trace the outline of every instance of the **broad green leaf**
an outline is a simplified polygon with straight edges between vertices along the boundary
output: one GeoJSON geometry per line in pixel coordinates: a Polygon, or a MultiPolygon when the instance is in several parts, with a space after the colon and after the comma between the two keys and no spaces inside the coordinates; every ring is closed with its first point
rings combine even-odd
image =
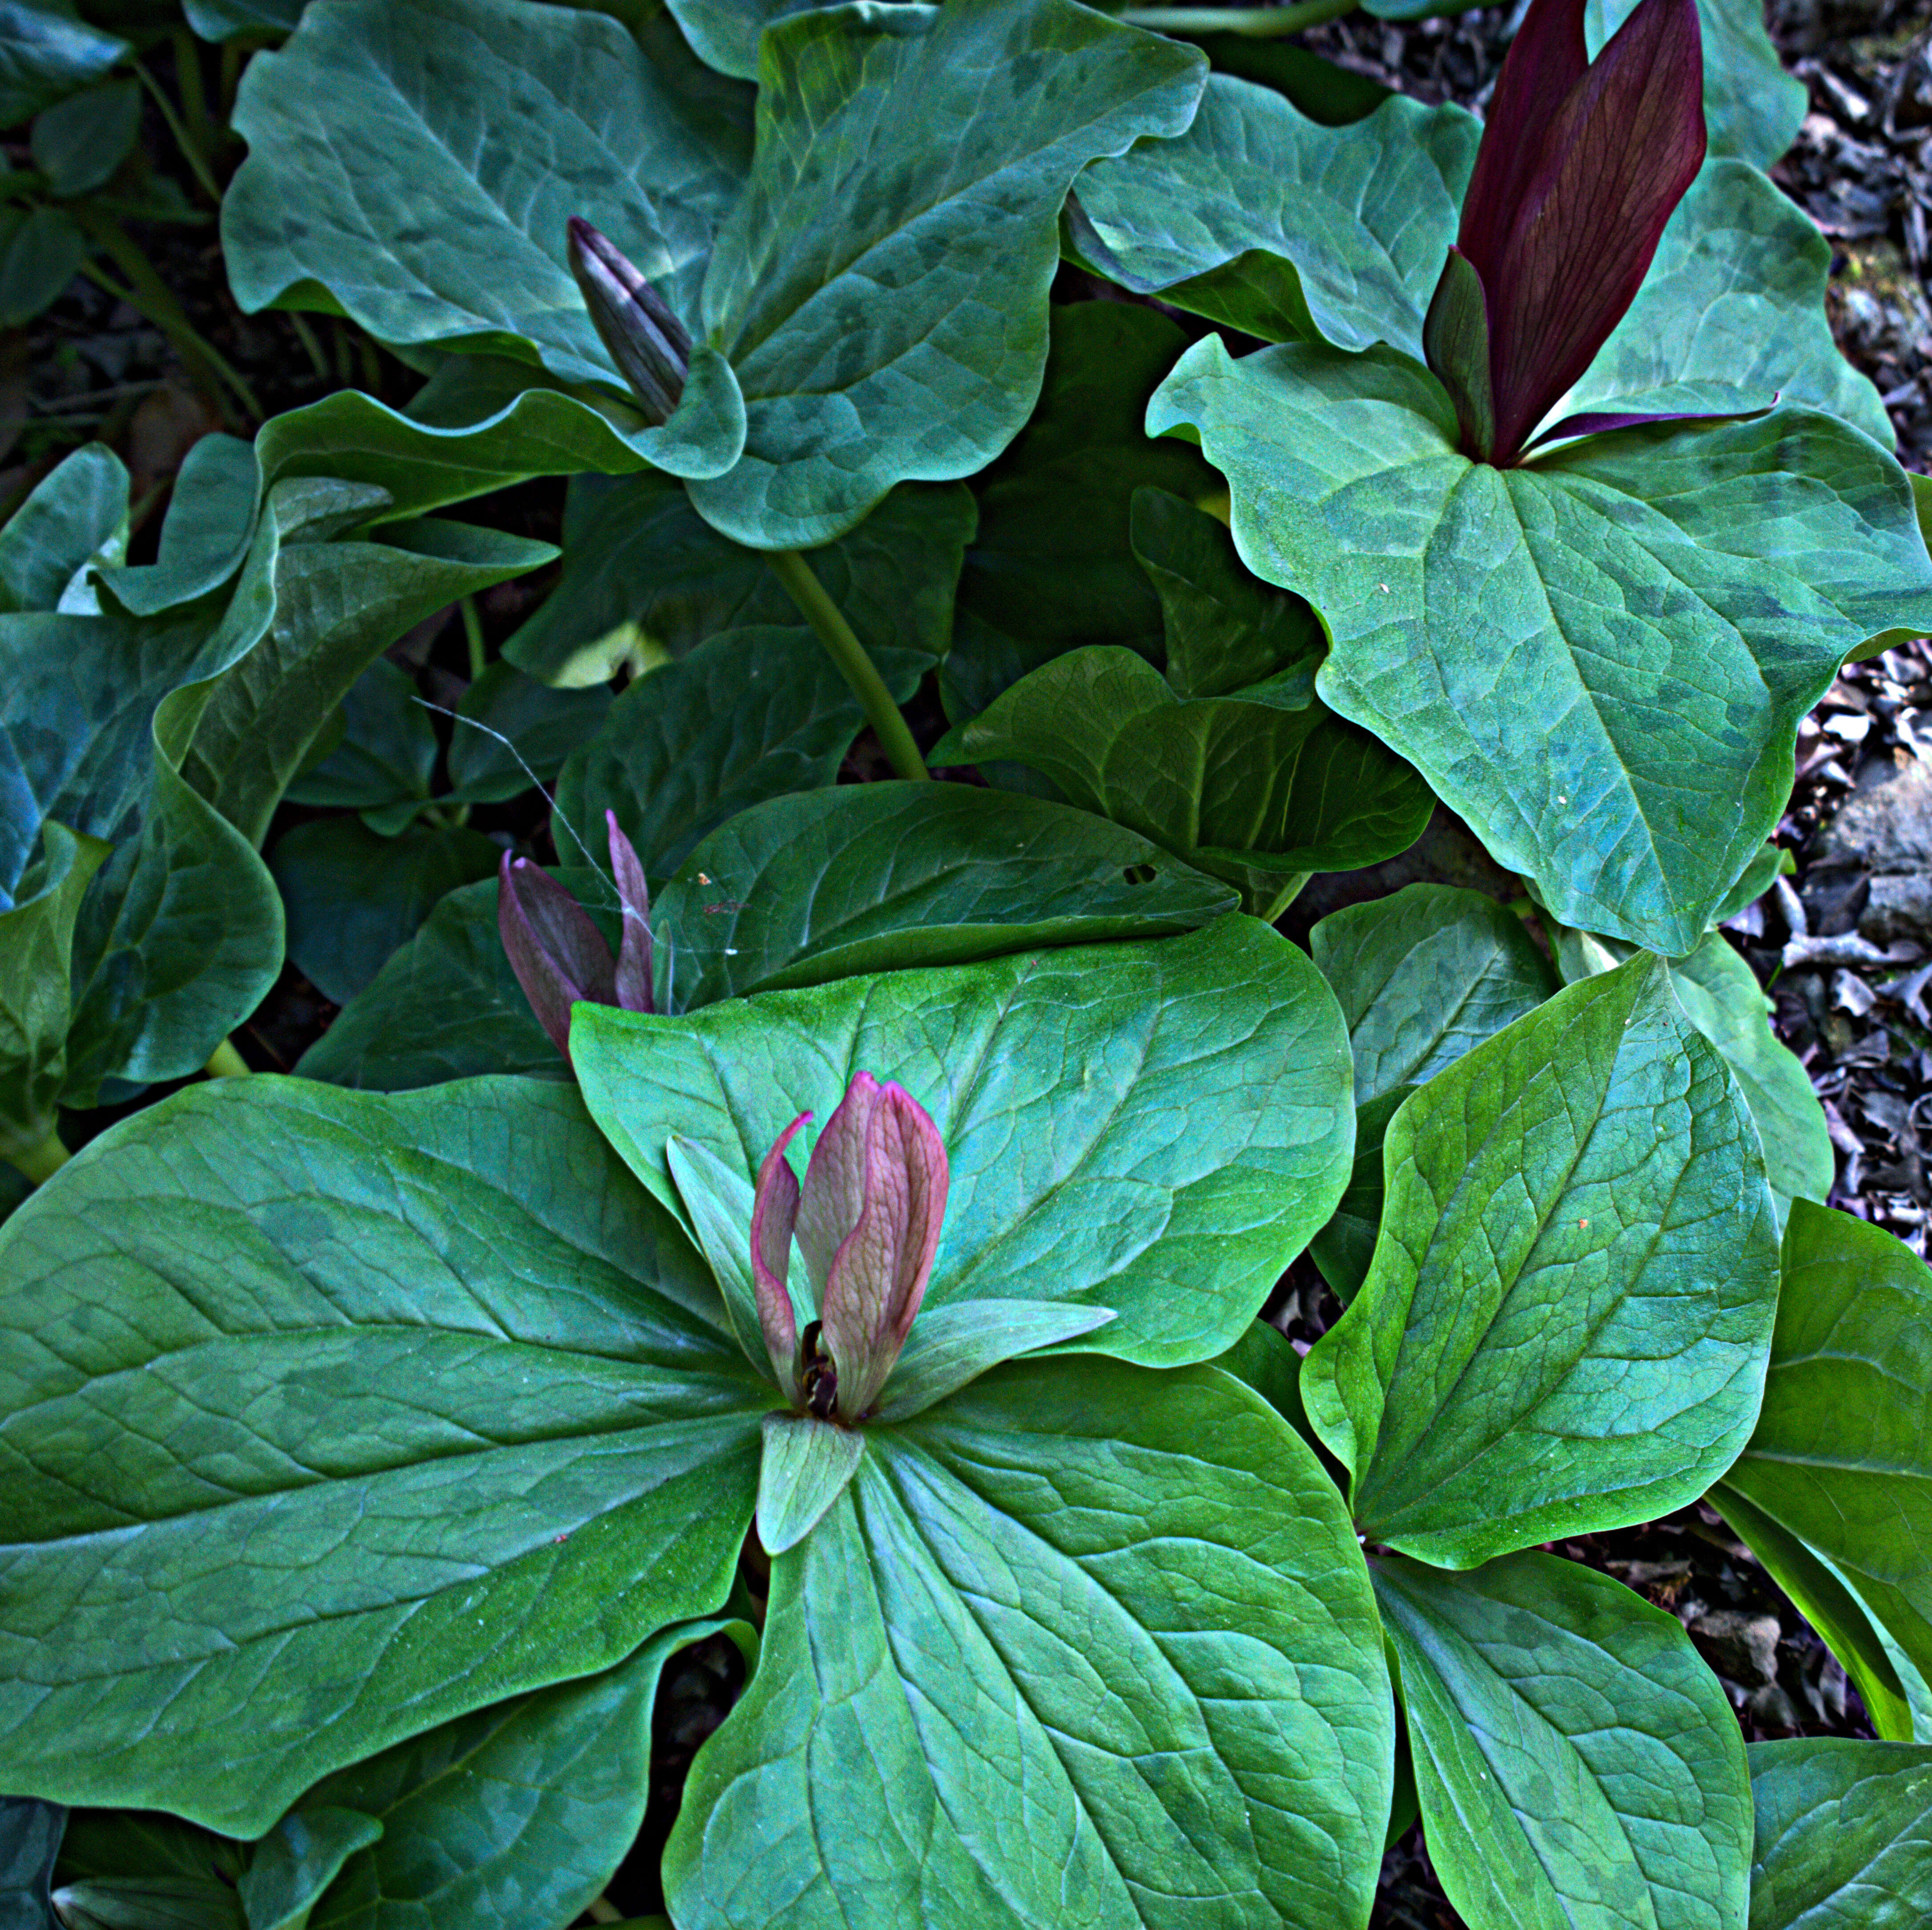
{"type": "Polygon", "coordinates": [[[59,0],[0,0],[0,128],[9,127],[100,77],[130,50],[127,41],[82,21],[71,7],[59,0]]]}
{"type": "Polygon", "coordinates": [[[323,1779],[282,1820],[278,1836],[314,1816],[362,1815],[380,1824],[374,1839],[350,1855],[308,1916],[306,1930],[412,1930],[424,1923],[499,1925],[542,1930],[570,1923],[599,1894],[637,1836],[650,1789],[651,1713],[662,1670],[673,1652],[724,1625],[702,1621],[664,1630],[612,1669],[479,1709],[323,1779]]]}
{"type": "Polygon", "coordinates": [[[304,1798],[257,1843],[238,1886],[250,1930],[307,1930],[313,1907],[352,1855],[380,1838],[384,1825],[374,1817],[351,1809],[327,1807],[304,1798]]]}
{"type": "Polygon", "coordinates": [[[489,665],[464,695],[454,719],[448,758],[453,803],[498,803],[554,780],[568,755],[595,736],[608,715],[612,695],[605,687],[553,689],[505,662],[489,665]]]}
{"type": "Polygon", "coordinates": [[[1190,865],[1238,885],[1259,905],[1268,902],[1290,874],[1357,869],[1396,855],[1419,837],[1434,803],[1424,783],[1372,737],[1336,719],[1322,704],[1293,710],[1238,695],[1184,700],[1145,659],[1126,648],[1094,645],[1054,658],[1003,692],[982,715],[955,728],[932,752],[938,764],[1018,762],[1046,776],[1070,802],[1152,839],[1190,865]]]}
{"type": "MultiPolygon", "coordinates": [[[[430,713],[418,698],[414,679],[399,665],[380,656],[362,668],[341,698],[344,734],[326,756],[292,778],[284,793],[292,803],[364,812],[372,829],[391,836],[407,825],[429,799],[440,748],[430,713]]],[[[313,719],[318,731],[328,713],[323,711],[313,719]]]]}
{"type": "Polygon", "coordinates": [[[1177,139],[1143,140],[1120,160],[1096,163],[1078,181],[1067,224],[1076,258],[1108,278],[1269,341],[1323,338],[1352,350],[1384,341],[1413,356],[1421,353],[1421,322],[1454,232],[1481,128],[1466,110],[1390,97],[1366,119],[1341,129],[1322,127],[1272,89],[1220,74],[1211,77],[1195,121],[1177,139]]]}
{"type": "Polygon", "coordinates": [[[1139,1930],[1203,1923],[1328,1929],[1366,1919],[1387,1814],[1393,1735],[1382,1648],[1360,1556],[1334,1492],[1310,1453],[1257,1395],[1210,1368],[1159,1376],[1109,1363],[1066,1360],[1007,1367],[902,1427],[871,1430],[855,1481],[802,1544],[776,1561],[761,1665],[746,1695],[695,1761],[665,1863],[667,1901],[680,1930],[764,1924],[873,1930],[1049,1924],[1139,1930]]]}
{"type": "Polygon", "coordinates": [[[534,1016],[503,950],[497,921],[497,883],[494,875],[442,896],[414,935],[394,949],[371,981],[345,1004],[326,1033],[305,1052],[296,1069],[302,1076],[349,1087],[395,1092],[494,1071],[566,1079],[568,1068],[534,1016]]]}
{"type": "Polygon", "coordinates": [[[0,611],[56,611],[91,562],[115,560],[124,551],[128,512],[129,477],[120,460],[102,444],[90,443],[70,455],[45,477],[0,530],[0,611]]]}
{"type": "Polygon", "coordinates": [[[776,22],[760,42],[756,152],[743,196],[724,224],[702,292],[702,338],[728,356],[745,397],[748,425],[743,457],[727,475],[693,483],[692,501],[725,534],[759,548],[806,548],[843,533],[901,480],[950,480],[981,470],[1024,425],[1040,393],[1060,203],[1082,167],[1146,135],[1178,134],[1193,116],[1207,67],[1199,54],[1064,0],[952,0],[941,7],[831,7],[776,22]]]}
{"type": "MultiPolygon", "coordinates": [[[[1710,152],[1714,156],[1733,156],[1761,168],[1768,169],[1790,148],[1806,111],[1807,95],[1803,82],[1788,73],[1766,30],[1766,10],[1758,0],[1699,0],[1704,69],[1704,104],[1710,152]]],[[[1586,0],[1584,17],[1586,47],[1592,58],[1634,8],[1635,0],[1586,0]]]]}
{"type": "Polygon", "coordinates": [[[0,1924],[7,1930],[57,1930],[50,1898],[50,1882],[66,1821],[66,1811],[58,1806],[22,1798],[0,1796],[0,1924]]]}
{"type": "MultiPolygon", "coordinates": [[[[388,527],[381,542],[306,543],[286,551],[278,563],[276,617],[266,637],[217,680],[199,715],[180,768],[187,780],[256,847],[266,836],[273,812],[328,719],[382,651],[416,623],[458,599],[540,565],[555,553],[546,545],[439,521],[388,527]]],[[[393,665],[382,663],[380,672],[406,681],[393,665]]],[[[453,771],[462,740],[451,751],[453,771]]]]}
{"type": "Polygon", "coordinates": [[[604,812],[613,809],[651,879],[668,878],[706,836],[748,807],[776,797],[830,785],[864,720],[856,698],[814,633],[800,624],[726,632],[632,683],[614,704],[602,730],[566,762],[555,790],[560,854],[600,865],[608,846],[604,812]]]}
{"type": "Polygon", "coordinates": [[[882,1421],[914,1417],[1006,1361],[1090,1332],[1114,1318],[1112,1309],[1045,1304],[1026,1301],[992,1299],[922,1309],[887,1384],[878,1413],[882,1421]]]}
{"type": "Polygon", "coordinates": [[[1919,1671],[1932,1673],[1932,1581],[1923,1553],[1932,1532],[1932,1274],[1916,1256],[1883,1230],[1800,1199],[1793,1204],[1784,1239],[1783,1286],[1762,1413],[1742,1455],[1725,1475],[1720,1502],[1735,1495],[1824,1561],[1919,1671]]]}
{"type": "MultiPolygon", "coordinates": [[[[251,150],[224,200],[222,239],[236,298],[250,311],[277,302],[347,313],[383,342],[495,353],[533,365],[558,379],[629,393],[596,335],[566,263],[566,222],[581,214],[609,233],[686,321],[695,322],[698,290],[721,218],[736,196],[748,159],[741,92],[710,80],[670,35],[654,37],[649,50],[602,14],[500,0],[422,0],[403,13],[379,0],[330,0],[310,8],[284,49],[250,62],[232,120],[251,150]]],[[[661,463],[689,402],[664,429],[626,433],[633,447],[661,463]]]]}
{"type": "Polygon", "coordinates": [[[83,895],[110,848],[103,841],[76,835],[50,819],[43,826],[45,855],[43,875],[29,885],[24,902],[0,914],[0,1157],[27,1154],[44,1142],[56,1124],[58,1098],[66,1078],[68,1036],[71,1018],[70,967],[74,926],[83,895]]]}
{"type": "Polygon", "coordinates": [[[1433,1077],[1394,1116],[1384,1142],[1385,1205],[1372,1266],[1352,1305],[1308,1357],[1303,1391],[1317,1430],[1352,1473],[1352,1508],[1369,1538],[1442,1564],[1462,1568],[1537,1542],[1644,1520],[1694,1499],[1737,1455],[1756,1417],[1778,1295],[1775,1221],[1754,1130],[1718,1054],[1683,1020],[1660,962],[1642,959],[1565,990],[1433,1077]]]}
{"type": "MultiPolygon", "coordinates": [[[[777,580],[766,557],[722,536],[694,512],[683,488],[664,477],[648,475],[616,480],[581,477],[572,487],[565,513],[563,573],[551,596],[505,646],[505,656],[548,683],[578,683],[608,665],[611,635],[632,625],[646,643],[680,656],[722,632],[762,625],[797,625],[800,611],[777,580]]],[[[933,662],[944,657],[951,638],[953,600],[964,548],[972,535],[976,512],[964,486],[912,485],[896,488],[855,530],[812,554],[810,565],[862,642],[872,652],[916,651],[933,662]]]]}
{"type": "Polygon", "coordinates": [[[1822,1736],[1754,1745],[1748,1749],[1756,1822],[1748,1930],[1915,1930],[1932,1917],[1932,1748],[1822,1736]]]}
{"type": "Polygon", "coordinates": [[[1722,1687],[1695,1652],[1681,1624],[1618,1583],[1574,1563],[1526,1553],[1455,1575],[1394,1556],[1378,1556],[1370,1568],[1382,1620],[1394,1646],[1428,1847],[1445,1893],[1463,1918],[1484,1930],[1744,1930],[1753,1816],[1743,1742],[1722,1687]]]}
{"type": "Polygon", "coordinates": [[[1256,578],[1240,563],[1224,521],[1166,491],[1145,486],[1135,491],[1130,513],[1132,551],[1161,601],[1168,682],[1184,699],[1240,695],[1290,709],[1304,708],[1313,700],[1313,676],[1327,646],[1319,620],[1305,602],[1256,578]]]}
{"type": "Polygon", "coordinates": [[[1161,936],[1203,924],[1234,907],[1232,890],[1184,866],[1148,840],[1078,810],[1030,798],[950,784],[870,783],[776,799],[740,814],[704,840],[658,897],[653,922],[667,955],[671,1010],[684,1010],[730,996],[894,968],[952,965],[1046,944],[1161,936]]]}
{"type": "Polygon", "coordinates": [[[168,1815],[122,1810],[80,1810],[70,1814],[55,1876],[55,1920],[66,1930],[256,1930],[246,1922],[236,1889],[244,1853],[241,1846],[168,1815]]]}
{"type": "Polygon", "coordinates": [[[1023,431],[979,483],[980,527],[962,571],[954,647],[940,674],[949,716],[958,720],[978,713],[1022,674],[1060,653],[1085,644],[1126,644],[1156,658],[1163,646],[1162,606],[1131,548],[1130,503],[1137,487],[1151,485],[1190,500],[1220,492],[1220,479],[1191,448],[1150,439],[1143,428],[1148,401],[1186,343],[1175,323],[1150,308],[1097,301],[1059,307],[1052,311],[1052,339],[1039,405],[1023,431]]]}
{"type": "Polygon", "coordinates": [[[1352,1303],[1370,1271],[1378,1241],[1385,1199],[1384,1148],[1389,1124],[1400,1107],[1416,1087],[1402,1083],[1385,1089],[1357,1106],[1355,1151],[1350,1178],[1330,1220],[1310,1242],[1310,1251],[1324,1280],[1345,1307],[1352,1303]]]}
{"type": "Polygon", "coordinates": [[[1534,1010],[1558,989],[1557,976],[1517,917],[1480,893],[1442,885],[1418,883],[1386,897],[1339,911],[1316,924],[1310,936],[1311,956],[1338,998],[1349,1030],[1358,1106],[1401,1085],[1420,1085],[1507,1025],[1534,1010]]]}
{"type": "Polygon", "coordinates": [[[334,818],[302,824],[280,839],[271,855],[271,866],[286,914],[288,956],[331,1002],[343,1004],[369,986],[390,956],[415,934],[434,906],[452,891],[494,875],[502,854],[492,841],[465,828],[412,830],[386,839],[354,818],[334,818]]]}
{"type": "Polygon", "coordinates": [[[81,267],[88,252],[86,238],[68,214],[58,206],[42,206],[25,209],[15,206],[0,208],[0,327],[17,328],[34,319],[58,297],[81,267]]]}
{"type": "Polygon", "coordinates": [[[164,1808],[236,1835],[260,1834],[319,1775],[505,1696],[609,1667],[658,1628],[723,1601],[753,1503],[760,1394],[722,1329],[715,1287],[682,1238],[606,1148],[569,1088],[518,1079],[482,1080],[389,1099],[262,1076],[189,1088],[94,1140],[0,1229],[4,1459],[11,1528],[0,1595],[0,1786],[60,1800],[164,1808]]]}
{"type": "Polygon", "coordinates": [[[778,1133],[803,1111],[824,1121],[859,1070],[902,1083],[934,1119],[950,1155],[951,1193],[925,1305],[1012,1298],[1112,1307],[1118,1317],[1079,1343],[1082,1349],[1162,1366],[1203,1358],[1229,1345],[1308,1236],[1327,1219],[1346,1176],[1352,1133],[1345,1036],[1332,998],[1302,953],[1257,922],[1228,917],[1201,932],[1153,944],[1070,947],[956,969],[902,971],[722,1003],[677,1019],[580,1004],[574,1010],[572,1056],[592,1115],[646,1184],[676,1211],[664,1148],[670,1133],[703,1144],[747,1184],[778,1133]]]}
{"type": "MultiPolygon", "coordinates": [[[[727,1324],[754,1372],[790,1397],[791,1363],[779,1372],[764,1337],[750,1263],[749,1229],[756,1205],[752,1185],[701,1143],[673,1133],[665,1142],[665,1163],[677,1192],[678,1204],[719,1289],[727,1324]]],[[[791,1289],[795,1320],[800,1311],[798,1285],[791,1289]]]]}
{"type": "MultiPolygon", "coordinates": [[[[245,33],[285,33],[292,31],[298,22],[305,0],[183,0],[183,12],[192,30],[203,40],[220,42],[245,33]]],[[[251,1930],[263,1930],[263,1926],[251,1926],[251,1930]]]]}
{"type": "Polygon", "coordinates": [[[1231,482],[1235,539],[1250,569],[1306,596],[1322,612],[1333,644],[1316,682],[1322,698],[1412,761],[1507,868],[1530,874],[1562,920],[1678,956],[1690,950],[1784,809],[1797,722],[1858,643],[1904,622],[1932,622],[1932,572],[1902,471],[1864,436],[1814,411],[1784,407],[1752,421],[1640,428],[1576,442],[1507,472],[1463,458],[1447,396],[1426,370],[1385,348],[1353,356],[1316,344],[1286,344],[1233,360],[1215,338],[1190,350],[1151,406],[1150,429],[1193,431],[1231,482]]]}
{"type": "Polygon", "coordinates": [[[232,437],[212,434],[191,446],[176,480],[152,565],[108,567],[101,572],[116,604],[136,616],[154,616],[204,596],[228,582],[248,560],[264,505],[272,506],[276,530],[289,541],[305,531],[322,540],[383,508],[382,493],[324,473],[291,479],[287,487],[273,491],[255,449],[232,437]]]}
{"type": "Polygon", "coordinates": [[[1727,412],[1770,407],[1774,400],[1804,403],[1840,416],[1891,449],[1895,434],[1874,385],[1844,359],[1832,336],[1823,301],[1832,251],[1808,218],[1755,169],[1738,160],[1714,160],[1703,168],[1664,232],[1640,293],[1581,381],[1558,408],[1558,415],[1587,410],[1727,412]]]}
{"type": "Polygon", "coordinates": [[[760,1542],[770,1555],[781,1555],[804,1540],[850,1483],[864,1453],[868,1433],[796,1413],[766,1415],[763,1426],[764,1445],[755,1520],[760,1542]]]}
{"type": "Polygon", "coordinates": [[[811,0],[669,0],[669,9],[694,51],[713,70],[751,82],[758,79],[758,41],[764,28],[770,22],[807,9],[811,0]]]}
{"type": "Polygon", "coordinates": [[[142,92],[137,80],[109,82],[70,96],[38,116],[32,133],[31,152],[34,167],[46,177],[49,191],[61,197],[84,194],[105,185],[130,152],[140,125],[142,92]]]}

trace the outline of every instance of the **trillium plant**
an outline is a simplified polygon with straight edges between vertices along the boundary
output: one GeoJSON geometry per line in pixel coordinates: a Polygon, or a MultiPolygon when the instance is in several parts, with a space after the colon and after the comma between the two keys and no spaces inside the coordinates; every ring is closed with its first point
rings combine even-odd
{"type": "Polygon", "coordinates": [[[1530,0],[1481,123],[1300,59],[1214,65],[1182,16],[1045,0],[578,7],[521,0],[190,5],[205,34],[247,33],[220,239],[236,302],[337,318],[412,371],[406,407],[350,389],[191,452],[146,560],[129,560],[129,478],[104,447],[69,456],[0,531],[0,644],[9,668],[0,810],[0,1889],[9,1925],[559,1930],[582,1921],[838,1930],[1364,1930],[1386,1847],[1418,1827],[1445,1895],[1473,1930],[1818,1930],[1932,1919],[1932,1273],[1892,1235],[1834,1208],[1829,1134],[1726,924],[1773,884],[1800,720],[1847,662],[1932,630],[1931,504],[1824,321],[1825,243],[1766,177],[1796,122],[1758,24],[1712,0],[1530,0]],[[1843,1664],[1871,1735],[1755,1742],[1678,1618],[1593,1565],[1595,1538],[1694,1508],[1748,1547],[1843,1664]],[[333,1015],[275,1070],[257,1017],[286,965],[333,1015]],[[561,503],[559,544],[494,527],[519,485],[561,503]],[[466,677],[396,646],[460,608],[466,677]]]}

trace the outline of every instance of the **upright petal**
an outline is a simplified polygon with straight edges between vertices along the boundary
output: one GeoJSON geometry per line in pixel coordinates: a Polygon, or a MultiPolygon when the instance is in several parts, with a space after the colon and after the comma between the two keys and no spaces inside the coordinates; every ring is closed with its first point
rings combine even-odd
{"type": "Polygon", "coordinates": [[[498,912],[500,933],[508,959],[536,1016],[559,1050],[567,1057],[570,1007],[576,1001],[615,1004],[615,968],[608,943],[568,890],[526,859],[514,859],[506,851],[500,866],[498,912]]]}
{"type": "Polygon", "coordinates": [[[568,261],[596,331],[649,420],[660,425],[669,419],[682,397],[692,349],[689,335],[646,278],[607,237],[581,218],[571,217],[567,224],[568,261]]]}
{"type": "Polygon", "coordinates": [[[853,1079],[842,1100],[826,1121],[808,1160],[797,1226],[797,1240],[822,1307],[833,1259],[857,1225],[866,1202],[866,1154],[870,1122],[881,1088],[870,1074],[862,1071],[853,1079]]]}
{"type": "Polygon", "coordinates": [[[751,1253],[755,1295],[764,1338],[782,1391],[794,1396],[797,1360],[797,1336],[795,1318],[787,1284],[792,1242],[800,1197],[799,1184],[785,1154],[789,1142],[812,1115],[802,1112],[787,1127],[766,1155],[757,1175],[751,1232],[751,1253]]]}
{"type": "Polygon", "coordinates": [[[1535,426],[1582,374],[1636,296],[1670,215],[1702,164],[1706,148],[1700,32],[1695,0],[1643,0],[1565,100],[1545,135],[1541,164],[1529,182],[1494,269],[1478,260],[1488,299],[1496,416],[1496,462],[1511,462],[1535,426]]]}
{"type": "Polygon", "coordinates": [[[624,1010],[648,1013],[654,1010],[652,984],[653,950],[647,881],[633,846],[619,827],[614,811],[606,810],[610,861],[622,911],[623,922],[615,973],[615,1002],[624,1010]]]}
{"type": "Polygon", "coordinates": [[[1486,281],[1501,260],[1505,242],[1532,178],[1541,167],[1551,125],[1588,65],[1584,28],[1585,0],[1533,0],[1508,50],[1486,110],[1484,134],[1462,209],[1457,245],[1486,281]]]}

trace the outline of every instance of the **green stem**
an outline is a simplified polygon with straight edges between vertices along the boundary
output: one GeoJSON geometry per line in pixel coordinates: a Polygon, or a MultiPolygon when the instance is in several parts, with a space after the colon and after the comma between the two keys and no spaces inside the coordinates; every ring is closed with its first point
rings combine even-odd
{"type": "Polygon", "coordinates": [[[1296,874],[1292,875],[1268,906],[1260,910],[1258,914],[1264,923],[1273,925],[1281,917],[1307,881],[1309,874],[1296,874]]]}
{"type": "Polygon", "coordinates": [[[330,370],[321,347],[312,329],[298,311],[290,310],[285,312],[296,335],[308,356],[318,377],[326,382],[329,379],[330,370]]]}
{"type": "Polygon", "coordinates": [[[461,599],[459,606],[465,636],[471,680],[474,683],[484,675],[487,661],[484,634],[479,609],[473,596],[461,599]]]}
{"type": "Polygon", "coordinates": [[[220,191],[207,161],[172,101],[143,63],[136,59],[130,63],[134,72],[154,101],[182,155],[204,191],[218,204],[221,198],[220,191]]]}
{"type": "Polygon", "coordinates": [[[807,620],[854,692],[896,774],[908,779],[926,779],[930,776],[903,716],[865,648],[802,556],[796,551],[774,551],[765,553],[774,574],[807,620]]]}
{"type": "Polygon", "coordinates": [[[252,1076],[253,1069],[248,1066],[231,1040],[225,1038],[216,1046],[203,1068],[210,1079],[252,1076]]]}
{"type": "Polygon", "coordinates": [[[10,1155],[10,1162],[32,1183],[38,1186],[52,1176],[69,1158],[69,1153],[60,1138],[57,1127],[51,1130],[38,1145],[26,1151],[10,1155]]]}
{"type": "Polygon", "coordinates": [[[1355,11],[1359,0],[1298,0],[1298,3],[1279,7],[1159,6],[1127,8],[1116,17],[1129,24],[1161,32],[1190,35],[1224,32],[1260,39],[1285,37],[1355,11]]]}

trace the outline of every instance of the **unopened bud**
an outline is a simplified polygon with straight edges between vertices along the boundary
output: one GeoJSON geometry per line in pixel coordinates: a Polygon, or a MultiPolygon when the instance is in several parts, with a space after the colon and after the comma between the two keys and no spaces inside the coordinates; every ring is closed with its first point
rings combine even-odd
{"type": "Polygon", "coordinates": [[[582,218],[572,216],[568,223],[569,263],[597,332],[647,418],[657,426],[668,420],[682,397],[692,349],[689,335],[647,280],[608,238],[582,218]]]}

